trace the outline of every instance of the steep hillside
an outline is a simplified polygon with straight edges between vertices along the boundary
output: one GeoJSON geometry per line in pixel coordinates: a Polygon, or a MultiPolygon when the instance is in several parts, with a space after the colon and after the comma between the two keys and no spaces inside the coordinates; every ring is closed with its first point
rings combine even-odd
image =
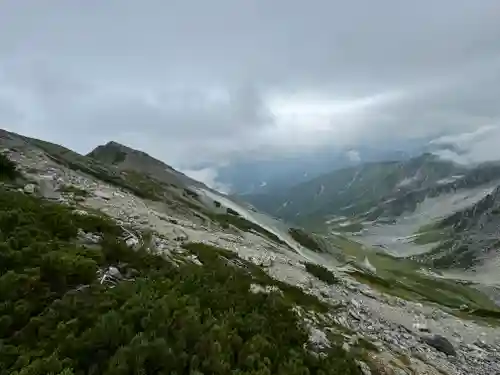
{"type": "Polygon", "coordinates": [[[422,228],[418,234],[417,241],[434,243],[433,250],[415,258],[439,268],[469,268],[485,262],[494,261],[500,256],[500,187],[497,187],[489,194],[473,205],[450,215],[432,225],[422,228]]]}
{"type": "Polygon", "coordinates": [[[207,188],[204,184],[192,179],[159,160],[144,152],[136,150],[113,141],[104,145],[100,145],[90,152],[87,156],[100,162],[114,166],[121,170],[127,171],[135,171],[147,174],[164,183],[182,186],[197,186],[207,188]]]}
{"type": "Polygon", "coordinates": [[[430,154],[425,154],[419,157],[402,162],[391,162],[369,163],[356,167],[343,169],[326,174],[307,182],[298,185],[277,195],[245,196],[246,199],[257,207],[277,216],[303,224],[323,222],[332,216],[352,216],[365,214],[372,212],[372,216],[399,214],[406,209],[411,209],[420,198],[423,192],[431,192],[436,186],[449,184],[462,177],[468,170],[450,162],[441,160],[430,154]]]}
{"type": "Polygon", "coordinates": [[[482,375],[500,371],[500,330],[498,326],[500,310],[486,294],[473,287],[420,272],[418,263],[386,256],[344,238],[313,236],[304,231],[289,231],[286,225],[197,185],[167,183],[150,175],[113,166],[113,160],[99,161],[54,144],[0,131],[0,300],[0,375],[53,374],[63,375],[82,374],[176,373],[181,374],[380,374],[393,373],[482,375]]]}

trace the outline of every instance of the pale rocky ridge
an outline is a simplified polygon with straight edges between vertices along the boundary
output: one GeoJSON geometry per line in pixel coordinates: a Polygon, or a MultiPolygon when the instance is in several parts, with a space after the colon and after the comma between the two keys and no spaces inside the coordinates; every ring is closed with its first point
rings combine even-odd
{"type": "MultiPolygon", "coordinates": [[[[475,374],[480,375],[500,373],[500,327],[458,318],[438,306],[406,300],[382,293],[357,281],[325,255],[319,256],[293,242],[291,247],[274,241],[259,233],[242,231],[234,227],[224,228],[188,207],[173,206],[168,203],[141,198],[129,191],[59,163],[26,139],[12,133],[0,132],[0,146],[10,159],[16,162],[24,175],[32,181],[24,187],[25,194],[38,194],[62,204],[76,204],[81,215],[98,210],[110,216],[130,230],[129,245],[134,246],[144,240],[140,233],[151,232],[151,248],[174,260],[190,256],[181,245],[186,242],[204,242],[235,252],[242,258],[261,266],[273,278],[299,287],[332,305],[331,311],[326,314],[314,313],[297,306],[297,312],[309,328],[311,344],[319,350],[335,339],[342,340],[345,350],[352,350],[366,341],[372,343],[373,347],[359,364],[364,374],[374,374],[377,367],[381,374],[475,374]],[[307,272],[304,265],[306,261],[322,262],[341,281],[334,285],[328,285],[307,272]],[[425,343],[424,337],[442,335],[452,344],[457,356],[449,356],[425,343]],[[81,196],[59,191],[66,186],[72,186],[87,193],[81,196]]],[[[182,187],[171,187],[170,197],[182,196],[182,187]]],[[[268,286],[255,285],[254,292],[269,292],[268,286]]],[[[276,226],[273,230],[288,241],[293,241],[276,226]]],[[[203,187],[198,184],[195,188],[202,193],[203,187]]],[[[89,242],[96,241],[95,237],[84,239],[89,242]]],[[[107,270],[108,274],[117,275],[114,270],[107,270]]],[[[239,206],[240,213],[244,213],[246,208],[239,206]]],[[[207,196],[214,196],[215,192],[209,192],[207,196]]]]}

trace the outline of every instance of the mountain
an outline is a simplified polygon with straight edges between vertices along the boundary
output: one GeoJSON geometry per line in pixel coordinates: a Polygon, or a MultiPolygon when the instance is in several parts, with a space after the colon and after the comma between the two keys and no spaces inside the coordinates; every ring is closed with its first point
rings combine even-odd
{"type": "Polygon", "coordinates": [[[418,234],[418,240],[422,242],[437,243],[431,251],[415,257],[415,259],[431,264],[435,267],[442,268],[467,268],[481,263],[494,262],[498,260],[500,253],[500,186],[497,186],[494,190],[476,203],[466,208],[456,212],[438,221],[432,225],[424,227],[418,234]]]}
{"type": "Polygon", "coordinates": [[[349,150],[332,150],[330,147],[309,152],[298,153],[294,155],[252,160],[236,161],[217,168],[217,180],[223,184],[231,187],[231,194],[241,195],[277,192],[291,187],[336,169],[356,166],[367,161],[400,160],[407,160],[417,152],[411,147],[390,150],[363,146],[349,150]]]}
{"type": "MultiPolygon", "coordinates": [[[[184,178],[173,168],[164,173],[177,177],[164,181],[162,165],[151,160],[148,155],[128,148],[125,157],[116,158],[108,151],[85,156],[55,144],[0,130],[0,355],[0,374],[106,374],[143,373],[212,374],[253,373],[346,375],[408,373],[438,375],[444,373],[480,375],[494,373],[500,364],[495,353],[500,352],[500,310],[494,301],[498,295],[491,286],[442,278],[428,269],[424,274],[418,262],[393,257],[342,236],[319,236],[290,226],[184,178]]],[[[112,149],[123,151],[124,146],[112,144],[112,149]]]]}
{"type": "Polygon", "coordinates": [[[337,232],[352,233],[356,240],[370,246],[376,246],[396,256],[411,256],[418,261],[440,268],[474,269],[500,259],[497,229],[500,225],[500,212],[497,208],[497,193],[500,182],[500,163],[487,163],[471,166],[459,165],[429,153],[404,161],[370,163],[331,172],[276,194],[249,195],[245,197],[254,206],[282,219],[322,233],[337,232]]]}
{"type": "Polygon", "coordinates": [[[424,155],[404,161],[390,161],[362,164],[358,166],[337,170],[300,184],[276,194],[246,195],[245,199],[253,205],[279,217],[304,224],[308,222],[316,224],[334,215],[352,216],[364,214],[389,202],[404,202],[403,197],[407,197],[409,193],[429,189],[434,186],[447,183],[447,179],[457,179],[466,172],[465,168],[447,161],[442,160],[431,154],[424,155]]]}
{"type": "Polygon", "coordinates": [[[198,181],[192,179],[168,165],[144,152],[136,150],[113,141],[110,141],[104,145],[100,145],[86,155],[105,164],[110,164],[121,170],[128,170],[141,171],[165,183],[186,186],[195,186],[207,188],[207,186],[198,181]]]}

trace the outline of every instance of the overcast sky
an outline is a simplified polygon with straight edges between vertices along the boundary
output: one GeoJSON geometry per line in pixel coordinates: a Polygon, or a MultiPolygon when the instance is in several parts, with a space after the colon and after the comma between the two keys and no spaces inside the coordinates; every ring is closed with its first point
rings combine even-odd
{"type": "Polygon", "coordinates": [[[326,146],[348,149],[375,142],[393,144],[405,138],[435,136],[447,142],[460,141],[472,158],[489,159],[500,155],[500,102],[500,4],[499,0],[379,1],[219,0],[202,1],[136,0],[0,0],[0,127],[63,144],[83,153],[104,142],[114,140],[144,150],[176,167],[190,168],[201,162],[217,164],[241,158],[278,155],[326,146]]]}

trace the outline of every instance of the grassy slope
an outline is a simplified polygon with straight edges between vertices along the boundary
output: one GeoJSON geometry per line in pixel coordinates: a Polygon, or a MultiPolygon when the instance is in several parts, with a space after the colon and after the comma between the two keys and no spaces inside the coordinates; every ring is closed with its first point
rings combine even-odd
{"type": "MultiPolygon", "coordinates": [[[[367,256],[370,262],[377,270],[377,276],[361,272],[352,274],[360,281],[370,285],[386,293],[398,296],[402,298],[436,303],[450,308],[457,312],[461,305],[466,304],[472,309],[471,314],[478,316],[483,315],[483,310],[491,312],[490,316],[496,316],[500,319],[500,310],[486,295],[468,286],[459,284],[453,280],[437,279],[423,274],[419,272],[421,265],[408,259],[395,258],[386,254],[363,248],[363,246],[351,240],[341,236],[334,236],[328,239],[347,255],[355,257],[360,262],[367,256]]],[[[485,311],[484,315],[489,315],[485,311]]]]}
{"type": "Polygon", "coordinates": [[[433,222],[423,226],[415,233],[415,237],[413,238],[413,242],[418,245],[422,245],[442,242],[450,238],[452,232],[450,228],[443,228],[439,226],[439,223],[433,222]]]}

